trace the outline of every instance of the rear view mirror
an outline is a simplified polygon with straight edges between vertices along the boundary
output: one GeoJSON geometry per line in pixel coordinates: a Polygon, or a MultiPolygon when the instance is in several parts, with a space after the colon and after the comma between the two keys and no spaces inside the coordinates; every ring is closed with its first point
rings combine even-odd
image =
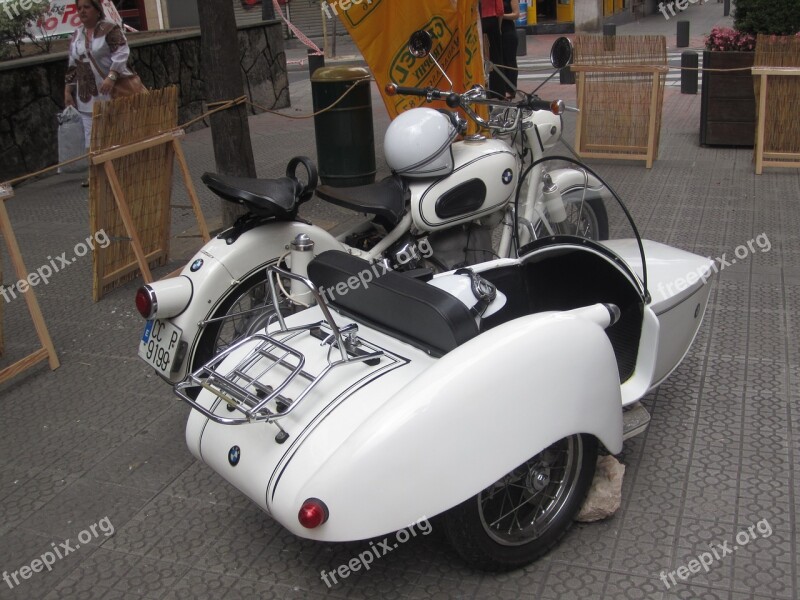
{"type": "Polygon", "coordinates": [[[415,58],[424,58],[430,53],[433,43],[430,33],[424,30],[418,30],[410,36],[408,44],[408,50],[415,58]]]}
{"type": "Polygon", "coordinates": [[[567,66],[570,62],[572,58],[573,50],[571,41],[566,37],[559,37],[553,44],[551,48],[550,59],[552,66],[557,69],[561,69],[567,66]]]}

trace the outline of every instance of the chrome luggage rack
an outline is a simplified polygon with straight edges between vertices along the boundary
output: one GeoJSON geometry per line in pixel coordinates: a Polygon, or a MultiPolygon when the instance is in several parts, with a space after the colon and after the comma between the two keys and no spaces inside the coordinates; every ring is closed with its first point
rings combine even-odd
{"type": "Polygon", "coordinates": [[[335,368],[346,364],[365,363],[371,366],[379,365],[382,357],[391,358],[381,349],[357,337],[358,326],[354,323],[340,329],[336,324],[324,299],[315,289],[310,280],[272,265],[266,270],[276,317],[281,328],[271,333],[259,333],[239,341],[224,350],[175,386],[175,393],[193,408],[208,418],[220,424],[235,425],[257,422],[272,422],[281,430],[275,440],[281,442],[289,437],[276,421],[291,413],[325,376],[335,368]],[[280,312],[276,284],[278,276],[299,281],[310,289],[324,317],[322,321],[289,328],[280,312]],[[290,346],[289,342],[303,335],[310,335],[321,341],[320,345],[328,344],[326,366],[316,376],[305,369],[306,359],[303,353],[290,346]],[[228,410],[241,412],[244,417],[224,417],[201,405],[186,392],[199,387],[209,390],[228,405],[228,410]],[[230,354],[247,344],[254,347],[236,366],[221,369],[221,365],[230,354]],[[293,399],[281,394],[298,377],[307,383],[293,399]],[[268,385],[259,380],[269,373],[278,384],[268,385]],[[335,347],[339,350],[340,357],[332,357],[335,347]]]}

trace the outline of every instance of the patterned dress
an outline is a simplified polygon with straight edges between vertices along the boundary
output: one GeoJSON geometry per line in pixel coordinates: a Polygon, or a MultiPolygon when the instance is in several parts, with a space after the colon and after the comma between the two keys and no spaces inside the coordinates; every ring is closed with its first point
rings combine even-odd
{"type": "Polygon", "coordinates": [[[130,50],[125,37],[119,26],[109,21],[101,20],[96,25],[93,32],[89,34],[90,44],[87,48],[87,32],[83,26],[76,29],[70,41],[69,52],[69,61],[65,79],[67,85],[75,86],[74,94],[76,107],[83,117],[87,148],[88,148],[91,130],[91,116],[95,100],[109,100],[110,96],[98,92],[109,71],[114,71],[121,77],[129,76],[133,72],[128,66],[130,50]]]}

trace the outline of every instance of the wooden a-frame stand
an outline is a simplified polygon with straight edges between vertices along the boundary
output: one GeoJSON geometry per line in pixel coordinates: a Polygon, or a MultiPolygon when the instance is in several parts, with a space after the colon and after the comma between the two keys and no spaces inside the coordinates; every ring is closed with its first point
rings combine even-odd
{"type": "MultiPolygon", "coordinates": [[[[52,371],[57,369],[60,364],[33,290],[32,288],[23,294],[41,344],[42,348],[0,371],[0,383],[4,382],[47,358],[52,371]]],[[[14,269],[19,280],[25,280],[28,276],[28,272],[24,264],[19,247],[16,240],[5,205],[5,201],[14,195],[10,186],[0,184],[0,233],[2,233],[6,243],[14,269]]]]}
{"type": "Polygon", "coordinates": [[[104,171],[114,196],[119,213],[131,242],[132,248],[145,283],[151,283],[153,278],[149,268],[148,256],[144,252],[140,237],[136,229],[126,198],[115,169],[113,161],[120,158],[163,144],[172,144],[175,155],[179,163],[182,176],[193,210],[197,219],[201,236],[206,244],[210,239],[210,234],[199,203],[191,178],[184,154],[179,142],[179,138],[185,136],[183,129],[161,134],[139,142],[100,152],[90,158],[93,165],[103,165],[104,171]]]}

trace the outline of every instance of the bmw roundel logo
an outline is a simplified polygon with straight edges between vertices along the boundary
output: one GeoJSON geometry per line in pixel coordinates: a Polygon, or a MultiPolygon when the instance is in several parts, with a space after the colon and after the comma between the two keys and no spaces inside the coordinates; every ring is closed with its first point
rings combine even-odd
{"type": "Polygon", "coordinates": [[[239,446],[234,446],[230,448],[228,455],[228,460],[231,465],[235,467],[239,462],[241,457],[241,451],[239,446]]]}
{"type": "Polygon", "coordinates": [[[513,179],[513,172],[511,169],[507,169],[503,172],[502,177],[502,182],[507,185],[510,184],[513,179]]]}
{"type": "Polygon", "coordinates": [[[203,259],[196,259],[192,264],[190,268],[191,271],[194,272],[198,271],[203,265],[204,263],[203,259]]]}

